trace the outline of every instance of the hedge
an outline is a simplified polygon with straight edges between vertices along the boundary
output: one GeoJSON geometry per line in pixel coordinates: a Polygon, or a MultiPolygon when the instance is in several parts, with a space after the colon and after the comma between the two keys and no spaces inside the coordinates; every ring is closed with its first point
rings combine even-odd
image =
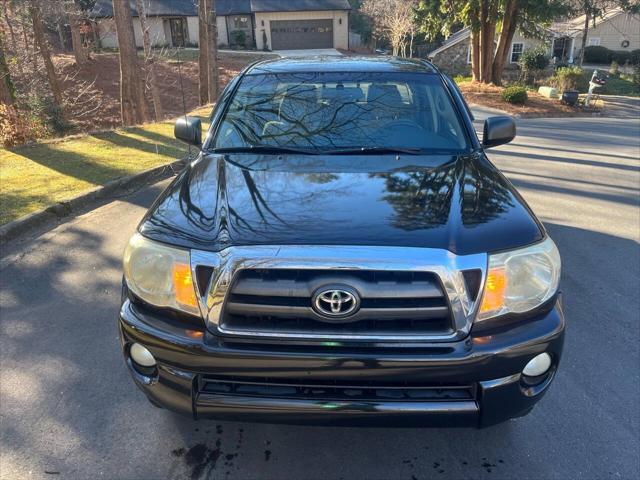
{"type": "Polygon", "coordinates": [[[588,46],[585,49],[584,61],[588,63],[601,64],[608,64],[615,60],[618,64],[623,65],[628,61],[632,64],[636,64],[640,63],[640,48],[632,51],[622,50],[614,51],[602,46],[588,46]]]}

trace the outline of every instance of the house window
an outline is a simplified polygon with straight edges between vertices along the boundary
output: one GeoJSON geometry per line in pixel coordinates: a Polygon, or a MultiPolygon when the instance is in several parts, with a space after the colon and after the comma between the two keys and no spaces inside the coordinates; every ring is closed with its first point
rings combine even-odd
{"type": "Polygon", "coordinates": [[[237,16],[233,18],[234,28],[239,29],[244,29],[248,28],[248,18],[246,17],[241,17],[237,16]]]}
{"type": "Polygon", "coordinates": [[[523,52],[524,47],[524,43],[514,43],[513,42],[512,47],[510,62],[513,63],[517,63],[520,57],[523,52]]]}
{"type": "Polygon", "coordinates": [[[467,49],[467,64],[471,64],[472,62],[472,45],[470,44],[467,49]]]}
{"type": "Polygon", "coordinates": [[[590,37],[592,38],[588,38],[588,46],[600,46],[600,38],[598,37],[590,37]]]}

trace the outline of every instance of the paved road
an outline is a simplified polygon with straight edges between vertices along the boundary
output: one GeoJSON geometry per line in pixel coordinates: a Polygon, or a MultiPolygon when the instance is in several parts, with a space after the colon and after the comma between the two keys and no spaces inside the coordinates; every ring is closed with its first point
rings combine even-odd
{"type": "Polygon", "coordinates": [[[11,246],[0,261],[1,275],[1,478],[129,479],[188,478],[360,479],[493,478],[637,478],[640,474],[640,378],[639,248],[640,124],[634,120],[590,119],[520,120],[518,137],[512,144],[493,150],[492,158],[518,186],[558,243],[564,261],[563,284],[568,322],[565,356],[557,379],[543,402],[527,417],[484,430],[414,429],[353,429],[246,424],[210,421],[196,422],[151,407],[134,386],[124,366],[118,346],[115,316],[118,308],[121,253],[139,218],[163,185],[159,185],[107,205],[59,227],[41,237],[11,246]]]}

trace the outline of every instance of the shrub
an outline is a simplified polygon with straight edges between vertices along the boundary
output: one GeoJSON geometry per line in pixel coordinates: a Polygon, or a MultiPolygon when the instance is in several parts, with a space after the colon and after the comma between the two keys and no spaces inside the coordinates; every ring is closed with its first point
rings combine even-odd
{"type": "Polygon", "coordinates": [[[232,33],[233,44],[237,46],[244,46],[246,42],[246,34],[244,31],[240,30],[234,30],[232,33]]]}
{"type": "Polygon", "coordinates": [[[611,62],[613,58],[614,52],[606,47],[600,46],[589,46],[585,48],[584,61],[588,63],[601,64],[607,64],[611,62]]]}
{"type": "Polygon", "coordinates": [[[528,98],[526,87],[515,85],[506,88],[503,90],[502,95],[503,100],[509,103],[514,104],[525,104],[528,98]]]}
{"type": "Polygon", "coordinates": [[[550,61],[546,49],[542,47],[526,50],[521,55],[518,61],[520,68],[524,71],[532,71],[543,70],[548,66],[550,61]]]}
{"type": "Polygon", "coordinates": [[[629,60],[632,65],[640,65],[640,49],[636,49],[631,51],[629,56],[630,56],[629,60]]]}
{"type": "Polygon", "coordinates": [[[634,65],[634,68],[632,80],[634,84],[638,87],[640,87],[640,63],[634,65]]]}
{"type": "Polygon", "coordinates": [[[615,60],[613,60],[609,68],[609,75],[613,77],[618,77],[619,75],[619,65],[617,61],[615,60]]]}
{"type": "Polygon", "coordinates": [[[521,55],[518,61],[518,64],[522,72],[522,80],[529,85],[535,83],[535,77],[548,66],[550,60],[545,49],[543,47],[540,47],[524,51],[521,55]]]}
{"type": "Polygon", "coordinates": [[[577,66],[571,66],[567,67],[561,67],[556,70],[554,75],[549,82],[561,92],[568,90],[572,90],[581,89],[582,85],[585,81],[584,70],[577,66]]]}
{"type": "Polygon", "coordinates": [[[19,111],[13,106],[4,104],[0,104],[0,143],[6,148],[25,143],[49,135],[46,126],[42,123],[41,119],[29,111],[19,111]]]}
{"type": "Polygon", "coordinates": [[[613,51],[612,60],[616,62],[620,65],[624,65],[627,61],[630,61],[631,53],[632,52],[626,51],[613,51]]]}

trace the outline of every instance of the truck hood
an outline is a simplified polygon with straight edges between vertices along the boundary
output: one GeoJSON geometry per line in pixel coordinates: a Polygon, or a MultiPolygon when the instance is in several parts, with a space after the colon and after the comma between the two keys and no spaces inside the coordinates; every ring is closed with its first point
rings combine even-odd
{"type": "Polygon", "coordinates": [[[161,195],[142,221],[139,231],[149,238],[182,247],[216,251],[235,245],[366,245],[441,248],[460,255],[508,249],[532,243],[543,238],[542,227],[512,185],[481,153],[462,156],[345,156],[203,155],[187,167],[161,195]]]}

